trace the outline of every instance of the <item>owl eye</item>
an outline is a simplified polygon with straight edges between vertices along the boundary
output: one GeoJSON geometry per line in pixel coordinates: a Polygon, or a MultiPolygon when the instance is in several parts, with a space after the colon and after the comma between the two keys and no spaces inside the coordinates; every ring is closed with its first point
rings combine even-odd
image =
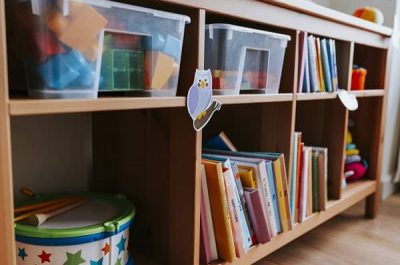
{"type": "Polygon", "coordinates": [[[205,82],[207,82],[207,79],[205,79],[205,82]]]}

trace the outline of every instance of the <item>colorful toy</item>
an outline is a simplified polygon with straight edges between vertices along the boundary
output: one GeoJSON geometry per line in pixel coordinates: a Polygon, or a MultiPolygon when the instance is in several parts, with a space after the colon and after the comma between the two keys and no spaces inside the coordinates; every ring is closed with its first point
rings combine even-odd
{"type": "Polygon", "coordinates": [[[351,90],[364,90],[365,87],[365,83],[367,72],[368,71],[364,68],[354,65],[353,68],[352,73],[351,90]]]}
{"type": "Polygon", "coordinates": [[[35,56],[39,62],[42,62],[48,58],[49,56],[61,53],[64,53],[65,51],[64,47],[59,43],[53,33],[48,31],[43,31],[45,32],[36,32],[33,37],[36,49],[38,50],[35,50],[35,56]]]}
{"type": "MultiPolygon", "coordinates": [[[[71,209],[62,211],[48,219],[38,227],[27,224],[22,221],[15,223],[17,261],[17,265],[34,264],[100,264],[104,265],[127,264],[133,264],[129,257],[128,249],[129,235],[129,228],[135,218],[135,207],[123,197],[97,193],[80,193],[76,194],[45,196],[30,200],[21,205],[17,205],[17,209],[23,206],[40,204],[69,197],[80,196],[86,201],[77,206],[70,205],[71,209]]],[[[44,208],[39,208],[38,213],[44,208]]]]}
{"type": "MultiPolygon", "coordinates": [[[[346,135],[346,156],[344,174],[346,181],[351,181],[359,179],[365,176],[368,166],[366,161],[362,159],[358,152],[360,152],[357,148],[356,144],[352,142],[353,138],[351,133],[348,129],[346,135]]],[[[351,125],[354,123],[350,120],[349,123],[351,125]]]]}
{"type": "Polygon", "coordinates": [[[57,35],[60,41],[72,48],[82,52],[89,48],[94,42],[99,34],[109,22],[91,6],[83,4],[79,4],[79,8],[71,8],[70,10],[69,17],[63,17],[62,14],[56,12],[51,18],[48,23],[49,28],[57,35]]]}
{"type": "Polygon", "coordinates": [[[367,7],[360,8],[356,10],[353,12],[353,16],[355,16],[363,19],[366,20],[382,25],[384,21],[384,17],[382,12],[378,9],[374,7],[366,6],[367,7]]]}
{"type": "Polygon", "coordinates": [[[176,71],[174,66],[175,62],[173,58],[161,52],[145,52],[145,77],[148,77],[145,80],[145,89],[162,89],[166,85],[168,80],[173,74],[176,71]],[[151,72],[151,74],[148,73],[151,72]]]}
{"type": "Polygon", "coordinates": [[[180,40],[176,38],[171,35],[167,35],[167,37],[163,48],[162,51],[166,54],[173,57],[173,58],[178,59],[180,58],[181,42],[180,40]]]}

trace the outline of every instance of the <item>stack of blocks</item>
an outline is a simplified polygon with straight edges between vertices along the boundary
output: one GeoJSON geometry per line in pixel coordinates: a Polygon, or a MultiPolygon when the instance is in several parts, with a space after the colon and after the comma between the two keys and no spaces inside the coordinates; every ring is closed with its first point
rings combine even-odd
{"type": "Polygon", "coordinates": [[[45,31],[35,34],[34,39],[40,55],[39,60],[38,72],[48,87],[58,90],[69,88],[93,88],[96,77],[96,72],[95,61],[97,60],[98,48],[98,36],[107,24],[107,20],[94,9],[91,6],[74,2],[70,2],[70,11],[68,16],[63,16],[58,10],[53,10],[47,21],[49,31],[45,31]]]}
{"type": "MultiPolygon", "coordinates": [[[[212,70],[213,84],[213,89],[235,89],[236,84],[238,77],[239,73],[237,71],[221,70],[212,70]]],[[[249,71],[245,71],[243,74],[240,86],[240,89],[262,89],[266,88],[267,77],[267,73],[263,72],[249,71]]]]}
{"type": "Polygon", "coordinates": [[[346,179],[346,181],[351,181],[359,179],[364,177],[367,171],[368,166],[366,162],[360,155],[359,149],[357,149],[357,147],[355,143],[353,143],[353,139],[350,130],[347,130],[346,139],[346,151],[345,170],[344,174],[346,179]]]}

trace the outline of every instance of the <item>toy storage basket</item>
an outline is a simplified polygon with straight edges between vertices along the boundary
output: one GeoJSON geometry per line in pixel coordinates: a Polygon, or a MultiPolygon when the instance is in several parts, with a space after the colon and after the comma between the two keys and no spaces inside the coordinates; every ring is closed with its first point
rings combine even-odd
{"type": "Polygon", "coordinates": [[[213,90],[214,94],[223,95],[232,95],[242,93],[278,93],[280,82],[286,46],[291,36],[226,24],[210,24],[206,26],[205,47],[205,69],[212,69],[213,79],[213,90]]]}
{"type": "MultiPolygon", "coordinates": [[[[128,250],[129,234],[129,228],[133,221],[135,216],[135,206],[123,197],[97,193],[81,193],[79,194],[72,194],[88,199],[85,204],[54,217],[46,221],[43,225],[36,227],[26,224],[22,221],[17,222],[15,226],[17,262],[18,265],[30,265],[47,263],[52,264],[93,264],[112,265],[119,264],[123,265],[128,264],[132,264],[129,258],[128,250]]],[[[44,196],[37,199],[31,200],[25,203],[27,205],[60,198],[66,196],[44,196]]]]}

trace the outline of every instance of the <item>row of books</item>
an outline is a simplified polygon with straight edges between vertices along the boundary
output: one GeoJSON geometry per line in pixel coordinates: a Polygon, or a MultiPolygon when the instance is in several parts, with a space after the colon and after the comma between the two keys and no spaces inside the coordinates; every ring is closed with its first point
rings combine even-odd
{"type": "Polygon", "coordinates": [[[290,197],[290,211],[292,223],[296,223],[303,222],[307,217],[316,212],[325,210],[328,196],[328,149],[323,147],[317,147],[305,146],[302,140],[302,132],[295,132],[293,144],[292,173],[289,177],[288,183],[290,192],[289,199],[290,197]]]}
{"type": "Polygon", "coordinates": [[[295,142],[299,146],[295,151],[298,170],[288,179],[286,172],[284,155],[280,153],[256,152],[238,152],[223,132],[205,143],[203,149],[201,173],[202,190],[201,195],[201,263],[206,264],[218,259],[222,259],[230,262],[245,255],[253,245],[267,243],[273,237],[280,233],[291,230],[294,224],[302,221],[313,212],[326,209],[326,199],[327,148],[305,147],[300,138],[295,142]]]}
{"type": "Polygon", "coordinates": [[[338,75],[336,57],[336,49],[335,40],[331,39],[323,39],[310,35],[305,32],[300,32],[299,37],[299,61],[298,93],[323,92],[330,92],[337,91],[338,87],[338,75]]]}

